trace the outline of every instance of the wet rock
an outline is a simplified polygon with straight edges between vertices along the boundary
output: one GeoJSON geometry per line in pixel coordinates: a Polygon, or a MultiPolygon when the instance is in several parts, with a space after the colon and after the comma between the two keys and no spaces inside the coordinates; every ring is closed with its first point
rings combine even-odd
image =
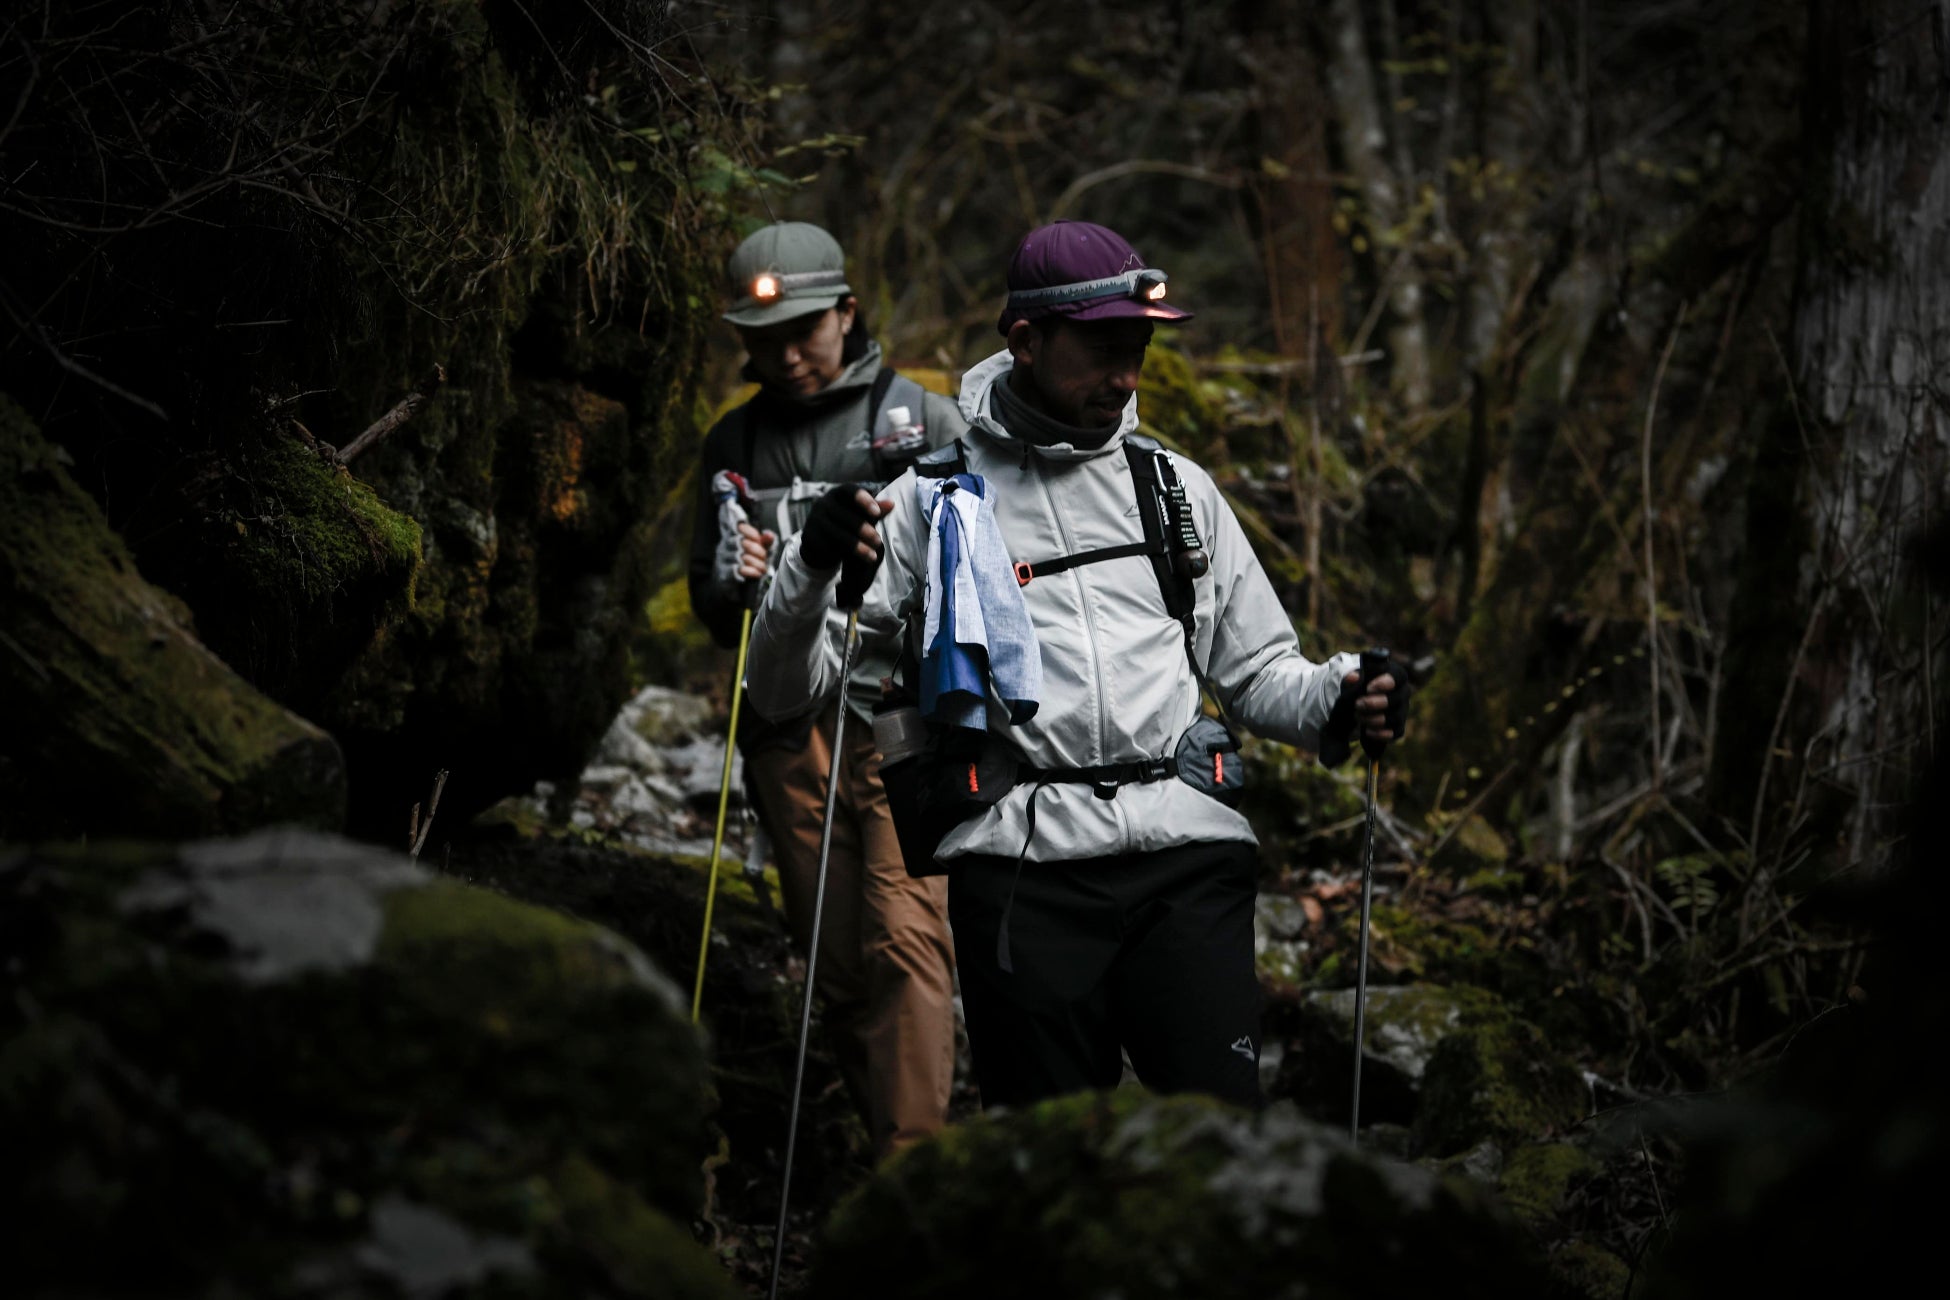
{"type": "MultiPolygon", "coordinates": [[[[1427,985],[1373,986],[1368,991],[1363,1077],[1362,1118],[1368,1122],[1410,1123],[1414,1116],[1423,1076],[1440,1040],[1462,1025],[1466,1013],[1491,1008],[1495,1000],[1478,990],[1427,985]]],[[[1276,1087],[1275,1095],[1293,1097],[1311,1114],[1344,1121],[1350,1113],[1356,990],[1347,989],[1310,992],[1299,1004],[1292,1023],[1296,1049],[1276,1087]]]]}
{"type": "Polygon", "coordinates": [[[700,1199],[704,1086],[701,1048],[680,992],[632,946],[605,929],[430,874],[405,858],[329,836],[282,830],[235,841],[18,853],[0,863],[0,958],[14,985],[0,1020],[0,1145],[9,1154],[0,1208],[15,1238],[9,1277],[23,1295],[115,1293],[390,1296],[729,1295],[721,1273],[680,1228],[700,1199]]]}
{"type": "Polygon", "coordinates": [[[1138,1299],[1190,1296],[1267,1300],[1276,1297],[1495,1296],[1504,1300],[1545,1294],[1542,1273],[1518,1230],[1472,1184],[1355,1151],[1342,1136],[1280,1106],[1256,1117],[1195,1098],[1161,1098],[1125,1090],[1053,1100],[1021,1113],[987,1115],[903,1153],[835,1212],[813,1275],[812,1296],[963,1297],[1027,1294],[1138,1299]]]}

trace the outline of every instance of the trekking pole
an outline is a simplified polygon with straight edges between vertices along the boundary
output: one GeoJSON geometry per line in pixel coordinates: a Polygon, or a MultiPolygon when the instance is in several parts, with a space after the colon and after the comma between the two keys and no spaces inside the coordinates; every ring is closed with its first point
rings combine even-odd
{"type": "Polygon", "coordinates": [[[768,1297],[777,1300],[789,1209],[789,1200],[815,984],[815,977],[837,793],[841,776],[847,713],[846,697],[857,642],[859,595],[847,592],[844,580],[837,601],[848,610],[839,683],[839,700],[833,738],[817,872],[814,910],[812,922],[781,1192],[781,1200],[768,1297]]]}
{"type": "MultiPolygon", "coordinates": [[[[1365,1015],[1373,878],[1373,857],[1378,797],[1378,772],[1380,759],[1387,742],[1372,740],[1363,733],[1360,743],[1368,760],[1367,783],[1367,805],[1363,846],[1354,1042],[1354,1055],[1350,1134],[1351,1141],[1358,1145],[1362,1066],[1365,1038],[1365,1015]]],[[[1389,651],[1383,647],[1361,653],[1360,659],[1360,681],[1363,686],[1390,671],[1389,651]]]]}
{"type": "Polygon", "coordinates": [[[730,711],[714,837],[710,861],[702,936],[695,980],[691,1017],[693,1025],[699,1022],[705,973],[732,780],[737,732],[742,692],[753,621],[753,597],[757,591],[756,583],[748,583],[732,689],[730,711]]]}

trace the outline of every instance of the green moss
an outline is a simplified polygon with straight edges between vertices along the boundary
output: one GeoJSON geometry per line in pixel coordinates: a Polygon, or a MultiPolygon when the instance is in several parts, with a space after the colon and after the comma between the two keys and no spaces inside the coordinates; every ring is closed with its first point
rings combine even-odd
{"type": "Polygon", "coordinates": [[[1562,1131],[1584,1117],[1588,1106],[1587,1092],[1575,1068],[1555,1055],[1541,1030],[1498,1006],[1466,1010],[1459,1025],[1439,1042],[1425,1070],[1413,1128],[1418,1149],[1435,1156],[1455,1154],[1487,1138],[1505,1147],[1562,1131]]]}
{"type": "Polygon", "coordinates": [[[1200,379],[1187,356],[1163,341],[1155,340],[1147,350],[1141,376],[1140,410],[1145,429],[1198,458],[1224,429],[1223,390],[1200,379]]]}
{"type": "MultiPolygon", "coordinates": [[[[414,884],[397,859],[342,842],[293,841],[253,870],[225,866],[221,879],[245,890],[255,916],[316,906],[317,929],[344,939],[349,888],[375,900],[382,927],[369,952],[343,947],[341,963],[251,978],[251,958],[168,899],[184,870],[169,848],[37,858],[0,878],[0,907],[40,937],[13,975],[38,1010],[33,1026],[0,1044],[0,1140],[11,1162],[0,1211],[37,1244],[15,1260],[16,1276],[62,1278],[66,1290],[138,1260],[144,1287],[286,1296],[294,1260],[329,1261],[359,1247],[373,1206],[401,1198],[528,1249],[539,1271],[501,1294],[660,1294],[658,1276],[694,1296],[724,1295],[722,1276],[676,1223],[697,1205],[703,1098],[699,1043],[673,990],[628,946],[599,928],[457,883],[414,884]],[[109,1259],[85,1247],[107,1235],[127,1247],[109,1259]]],[[[268,950],[316,948],[297,924],[257,929],[268,950]]]]}
{"type": "Polygon", "coordinates": [[[668,1300],[728,1300],[738,1293],[727,1273],[675,1222],[647,1206],[636,1193],[607,1176],[600,1167],[583,1158],[570,1158],[555,1172],[550,1188],[559,1207],[560,1234],[578,1254],[594,1260],[617,1295],[668,1300]]]}
{"type": "Polygon", "coordinates": [[[230,521],[239,539],[236,547],[237,573],[256,589],[241,594],[260,601],[302,599],[327,603],[324,615],[329,620],[332,602],[360,593],[402,612],[421,556],[421,529],[415,521],[386,507],[371,488],[292,439],[273,439],[250,462],[251,484],[266,514],[230,521]]]}
{"type": "Polygon", "coordinates": [[[1354,1153],[1337,1134],[1280,1109],[1255,1118],[1196,1098],[1158,1098],[1127,1089],[1047,1101],[1021,1113],[973,1120],[902,1153],[837,1209],[823,1241],[811,1289],[813,1296],[1117,1295],[1136,1300],[1190,1295],[1245,1298],[1304,1293],[1324,1297],[1386,1294],[1537,1295],[1542,1284],[1522,1244],[1474,1188],[1354,1153]]]}
{"type": "Polygon", "coordinates": [[[1471,815],[1464,820],[1449,841],[1442,856],[1442,865],[1455,872],[1479,875],[1486,870],[1494,871],[1509,860],[1509,847],[1504,838],[1479,815],[1471,815]]]}
{"type": "Polygon", "coordinates": [[[1634,1271],[1627,1262],[1603,1247],[1587,1241],[1570,1241],[1551,1253],[1548,1259],[1549,1271],[1557,1283],[1556,1294],[1580,1300],[1626,1300],[1634,1271]]]}
{"type": "Polygon", "coordinates": [[[197,641],[183,604],[142,579],[126,546],[65,469],[66,453],[47,441],[16,404],[0,396],[0,624],[6,628],[7,653],[0,656],[0,687],[10,710],[0,749],[0,835],[22,838],[143,831],[192,836],[280,820],[334,826],[343,814],[344,778],[338,748],[329,737],[258,692],[197,641]]]}
{"type": "Polygon", "coordinates": [[[1562,1207],[1567,1196],[1577,1184],[1598,1172],[1600,1162],[1582,1147],[1565,1142],[1521,1146],[1506,1157],[1498,1188],[1503,1201],[1520,1220],[1533,1227],[1550,1220],[1562,1207]]]}

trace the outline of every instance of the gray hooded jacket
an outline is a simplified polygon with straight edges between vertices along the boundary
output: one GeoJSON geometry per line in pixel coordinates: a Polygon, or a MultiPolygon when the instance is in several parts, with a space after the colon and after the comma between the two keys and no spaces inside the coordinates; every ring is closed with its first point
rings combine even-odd
{"type": "MultiPolygon", "coordinates": [[[[1151,560],[1135,555],[1036,578],[1022,591],[1041,647],[1044,689],[1040,709],[1028,723],[1011,728],[1000,702],[990,700],[990,729],[1013,740],[1026,763],[1043,768],[1089,767],[1169,756],[1199,712],[1198,685],[1186,658],[1182,625],[1168,614],[1151,560]]],[[[1174,459],[1212,566],[1196,583],[1196,653],[1232,719],[1260,735],[1313,749],[1355,655],[1342,653],[1319,665],[1302,656],[1292,627],[1233,514],[1207,473],[1181,458],[1174,459]]],[[[972,426],[966,442],[969,470],[986,478],[1012,559],[1035,561],[1143,540],[1135,489],[1120,442],[1137,424],[1135,394],[1114,437],[1095,449],[1027,445],[992,418],[990,388],[1007,378],[1012,362],[1006,351],[986,359],[964,377],[960,406],[972,426]]],[[[1114,799],[1099,798],[1087,784],[1042,786],[1027,858],[1039,862],[1157,850],[1196,842],[1256,841],[1246,818],[1179,780],[1121,786],[1114,799]]],[[[785,548],[754,627],[748,687],[753,705],[769,716],[791,716],[835,690],[842,648],[838,625],[829,617],[837,574],[807,569],[796,540],[785,548]]],[[[896,508],[881,524],[888,551],[860,612],[862,650],[881,660],[893,658],[907,618],[921,609],[928,538],[910,471],[888,487],[896,508]]],[[[944,860],[972,853],[1013,857],[1024,849],[1030,787],[1020,785],[991,810],[951,831],[939,850],[944,860]]]]}
{"type": "MultiPolygon", "coordinates": [[[[718,541],[717,516],[710,489],[714,474],[727,468],[741,474],[760,495],[752,523],[791,541],[815,500],[835,483],[864,482],[879,486],[866,421],[869,396],[883,365],[880,345],[871,342],[862,356],[813,397],[796,401],[760,395],[728,414],[708,432],[701,453],[688,575],[692,606],[719,645],[736,646],[743,613],[736,590],[724,590],[715,579],[712,557],[718,541]]],[[[953,400],[928,391],[915,415],[923,424],[930,449],[951,443],[967,426],[953,400]]],[[[863,656],[851,700],[856,717],[867,718],[878,693],[879,678],[891,670],[891,661],[863,656]]],[[[786,715],[803,714],[810,705],[809,699],[786,715]]],[[[834,616],[835,628],[843,628],[843,619],[834,616]]]]}

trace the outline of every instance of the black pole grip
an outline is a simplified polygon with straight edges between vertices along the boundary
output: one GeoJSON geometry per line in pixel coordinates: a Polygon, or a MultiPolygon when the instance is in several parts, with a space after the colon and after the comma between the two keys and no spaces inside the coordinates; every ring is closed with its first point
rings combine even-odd
{"type": "MultiPolygon", "coordinates": [[[[1360,653],[1359,670],[1360,685],[1364,688],[1371,682],[1384,675],[1391,675],[1393,671],[1390,652],[1386,647],[1377,647],[1360,653]]],[[[1361,747],[1371,761],[1379,761],[1389,742],[1371,738],[1364,729],[1359,732],[1361,747]]],[[[1400,688],[1400,682],[1397,678],[1396,687],[1400,688]]]]}
{"type": "Polygon", "coordinates": [[[851,555],[842,563],[840,580],[835,593],[835,606],[844,612],[861,608],[865,592],[871,584],[880,564],[881,557],[878,552],[873,560],[865,560],[851,555]]]}

